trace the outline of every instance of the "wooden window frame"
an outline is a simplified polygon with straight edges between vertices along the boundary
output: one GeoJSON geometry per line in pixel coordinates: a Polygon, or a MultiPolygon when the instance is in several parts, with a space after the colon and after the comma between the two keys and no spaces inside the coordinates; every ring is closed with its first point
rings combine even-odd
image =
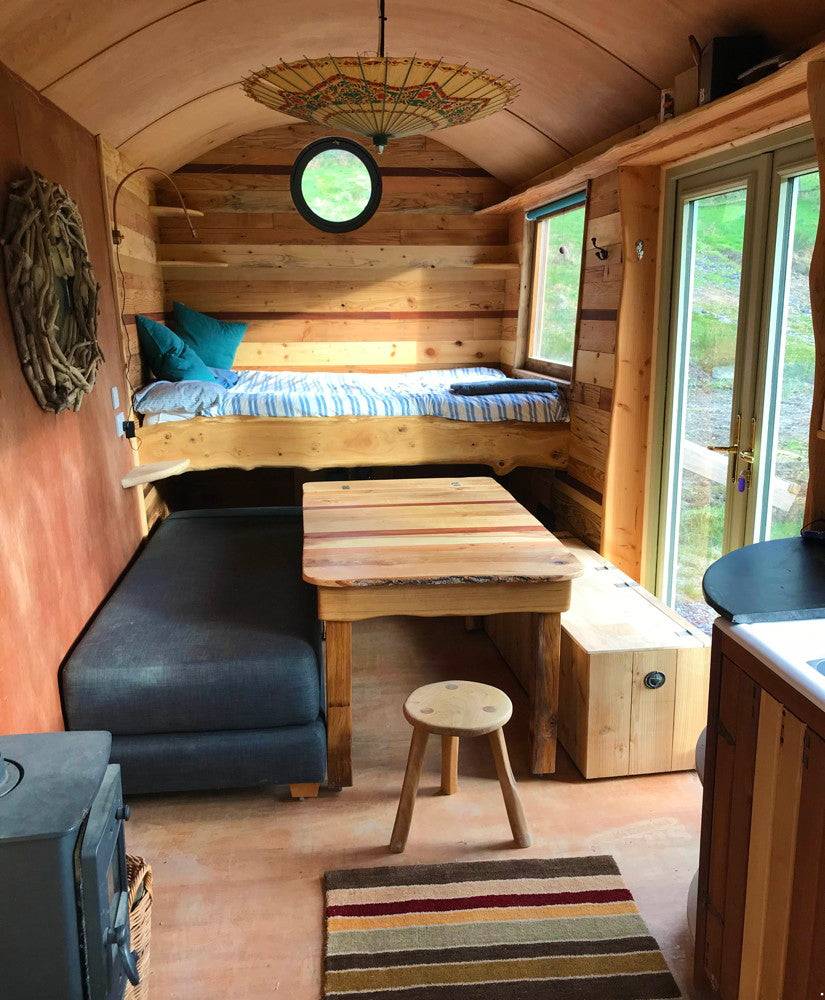
{"type": "Polygon", "coordinates": [[[580,318],[583,285],[585,273],[586,240],[589,209],[589,189],[583,203],[560,209],[532,222],[533,229],[532,242],[532,274],[529,319],[527,331],[524,367],[527,371],[572,383],[575,366],[580,318]],[[584,221],[582,237],[580,279],[575,322],[572,334],[572,362],[568,365],[537,357],[532,354],[535,338],[538,304],[540,300],[540,284],[542,272],[542,256],[539,243],[542,224],[560,215],[580,209],[584,210],[584,221]]]}

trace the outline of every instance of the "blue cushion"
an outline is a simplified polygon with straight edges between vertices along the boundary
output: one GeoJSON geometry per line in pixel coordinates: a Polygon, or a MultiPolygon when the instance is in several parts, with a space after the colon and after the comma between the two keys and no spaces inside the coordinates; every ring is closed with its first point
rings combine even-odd
{"type": "Polygon", "coordinates": [[[559,395],[559,386],[554,382],[543,379],[529,379],[507,378],[482,382],[455,383],[450,386],[450,393],[462,395],[515,394],[530,392],[535,392],[559,395]]]}
{"type": "Polygon", "coordinates": [[[211,368],[210,369],[222,387],[226,389],[232,388],[239,380],[240,376],[238,372],[229,369],[211,368]]]}
{"type": "Polygon", "coordinates": [[[175,382],[191,379],[208,382],[217,382],[216,378],[195,351],[167,326],[146,316],[138,315],[136,319],[139,340],[144,356],[152,371],[157,378],[175,382]]]}
{"type": "Polygon", "coordinates": [[[191,309],[180,302],[174,302],[173,306],[176,325],[183,340],[192,347],[209,367],[231,370],[237,349],[247,329],[248,324],[223,321],[191,309]]]}

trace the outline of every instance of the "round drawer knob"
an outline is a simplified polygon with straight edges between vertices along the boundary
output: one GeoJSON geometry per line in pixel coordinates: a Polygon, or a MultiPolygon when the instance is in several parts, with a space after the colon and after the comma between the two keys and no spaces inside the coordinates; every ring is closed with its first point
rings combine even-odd
{"type": "Polygon", "coordinates": [[[644,676],[644,683],[645,687],[651,690],[656,690],[662,687],[666,681],[666,675],[660,671],[652,671],[644,676]]]}

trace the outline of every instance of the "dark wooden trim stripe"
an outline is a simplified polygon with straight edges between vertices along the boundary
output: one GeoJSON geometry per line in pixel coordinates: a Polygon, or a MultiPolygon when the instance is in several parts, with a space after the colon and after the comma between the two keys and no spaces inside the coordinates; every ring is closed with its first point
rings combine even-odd
{"type": "Polygon", "coordinates": [[[449,311],[347,311],[325,312],[301,311],[210,311],[208,315],[227,320],[268,320],[281,318],[296,319],[338,320],[367,319],[407,320],[412,319],[426,320],[457,319],[493,319],[514,318],[517,314],[516,310],[453,310],[449,311]]]}
{"type": "Polygon", "coordinates": [[[618,309],[588,309],[584,308],[580,310],[580,319],[583,321],[616,321],[618,316],[618,309]]]}
{"type": "MultiPolygon", "coordinates": [[[[230,173],[234,174],[283,176],[291,173],[293,165],[237,163],[190,163],[178,168],[177,173],[198,174],[230,173]]],[[[382,176],[413,177],[466,177],[495,179],[490,173],[482,168],[458,167],[454,168],[420,167],[384,167],[379,165],[382,176]]]]}
{"type": "MultiPolygon", "coordinates": [[[[305,539],[310,540],[352,538],[363,538],[366,546],[371,538],[428,535],[435,535],[501,533],[534,533],[546,535],[548,530],[541,524],[528,524],[523,526],[513,525],[462,527],[375,529],[365,528],[361,530],[305,533],[305,539]]],[[[329,508],[332,512],[336,508],[329,508]]]]}
{"type": "MultiPolygon", "coordinates": [[[[381,509],[403,507],[456,506],[501,504],[521,506],[514,500],[454,500],[452,501],[428,501],[392,503],[335,504],[334,509],[381,509]]],[[[319,505],[303,504],[303,510],[331,510],[330,505],[319,505]]]]}
{"type": "MultiPolygon", "coordinates": [[[[216,311],[208,310],[208,315],[222,320],[241,321],[269,321],[281,319],[321,320],[326,321],[377,320],[432,320],[473,319],[496,319],[515,318],[518,310],[493,310],[411,311],[407,312],[385,311],[316,312],[276,311],[216,311]]],[[[171,312],[140,313],[163,323],[172,316],[171,312]]],[[[135,322],[136,314],[125,314],[124,319],[127,324],[135,322]]]]}
{"type": "Polygon", "coordinates": [[[603,494],[572,476],[568,474],[565,470],[556,470],[555,474],[557,479],[584,495],[599,505],[603,505],[603,494]]]}

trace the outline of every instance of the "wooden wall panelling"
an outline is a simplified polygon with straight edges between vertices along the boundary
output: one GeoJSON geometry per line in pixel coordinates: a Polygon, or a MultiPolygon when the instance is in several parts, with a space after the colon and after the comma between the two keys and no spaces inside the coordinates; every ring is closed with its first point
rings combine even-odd
{"type": "MultiPolygon", "coordinates": [[[[156,316],[163,311],[163,277],[157,263],[158,224],[149,207],[154,200],[154,174],[144,171],[129,179],[121,190],[118,201],[118,226],[124,237],[118,254],[113,253],[118,292],[125,297],[126,324],[123,351],[128,382],[136,388],[144,384],[150,374],[142,363],[134,318],[138,312],[156,316]]],[[[99,143],[103,174],[106,185],[106,201],[110,222],[114,191],[121,179],[136,167],[101,137],[99,143]]]]}
{"type": "MultiPolygon", "coordinates": [[[[161,259],[216,261],[230,265],[223,269],[165,269],[165,310],[174,299],[221,317],[248,321],[250,326],[236,358],[236,367],[389,371],[501,363],[503,323],[516,321],[517,307],[508,301],[508,285],[518,279],[516,249],[511,245],[508,219],[479,219],[475,210],[501,196],[503,185],[463,156],[427,136],[395,141],[380,159],[384,186],[382,206],[371,221],[352,234],[324,234],[301,219],[289,196],[289,173],[298,151],[323,133],[312,125],[296,124],[244,136],[181,168],[175,176],[189,205],[207,213],[198,223],[199,242],[195,242],[181,218],[160,219],[161,259]]],[[[174,204],[174,195],[164,181],[158,188],[159,202],[174,204]]]]}
{"type": "MultiPolygon", "coordinates": [[[[825,518],[825,209],[820,214],[818,231],[810,271],[810,291],[816,350],[816,362],[810,434],[809,459],[809,483],[805,521],[825,518]]],[[[821,184],[825,187],[825,58],[808,64],[808,96],[819,165],[821,184]]]]}
{"type": "Polygon", "coordinates": [[[648,455],[649,406],[651,393],[652,363],[656,332],[656,307],[659,238],[660,168],[656,167],[620,168],[619,184],[624,262],[620,309],[615,342],[615,374],[607,459],[604,520],[604,554],[637,581],[641,577],[648,455]],[[635,249],[638,240],[643,241],[643,255],[640,260],[635,249]]]}
{"type": "Polygon", "coordinates": [[[565,472],[555,474],[553,508],[560,526],[571,531],[597,549],[602,549],[603,509],[614,380],[617,318],[624,261],[619,211],[618,174],[614,172],[591,179],[589,186],[582,282],[577,329],[575,363],[570,394],[571,433],[569,462],[565,472]],[[593,237],[608,250],[608,259],[602,262],[596,258],[591,242],[593,237]]]}
{"type": "MultiPolygon", "coordinates": [[[[159,237],[157,221],[150,208],[154,201],[153,173],[144,171],[130,178],[121,190],[118,200],[118,226],[124,237],[123,243],[117,249],[109,239],[110,256],[118,294],[116,305],[121,353],[128,398],[121,400],[124,412],[133,415],[131,410],[133,390],[143,385],[150,375],[140,354],[135,317],[136,313],[146,313],[158,317],[163,311],[164,296],[163,277],[157,262],[157,244],[159,237]],[[125,316],[121,317],[121,305],[125,316]]],[[[113,225],[112,213],[114,192],[120,180],[134,169],[134,165],[102,138],[98,136],[98,148],[110,230],[113,225]]],[[[167,512],[155,486],[135,487],[144,534],[167,512]]],[[[133,464],[141,462],[135,445],[132,450],[133,464]]]]}
{"type": "Polygon", "coordinates": [[[99,371],[95,387],[78,412],[46,413],[38,407],[21,373],[3,289],[0,293],[0,458],[0,521],[4,535],[0,572],[0,733],[62,729],[62,717],[57,680],[60,663],[131,557],[141,537],[135,493],[121,489],[120,478],[132,465],[127,443],[116,438],[110,390],[114,384],[125,399],[108,244],[109,236],[96,142],[91,134],[0,66],[0,190],[30,167],[64,186],[77,204],[83,219],[91,261],[100,286],[98,336],[105,360],[99,371]]]}
{"type": "Polygon", "coordinates": [[[531,298],[534,276],[533,271],[535,236],[535,225],[527,222],[522,211],[518,211],[509,216],[509,239],[512,257],[518,262],[519,269],[517,273],[509,277],[505,285],[505,310],[507,314],[502,323],[500,360],[504,365],[516,368],[523,367],[527,357],[531,308],[531,298]]]}

